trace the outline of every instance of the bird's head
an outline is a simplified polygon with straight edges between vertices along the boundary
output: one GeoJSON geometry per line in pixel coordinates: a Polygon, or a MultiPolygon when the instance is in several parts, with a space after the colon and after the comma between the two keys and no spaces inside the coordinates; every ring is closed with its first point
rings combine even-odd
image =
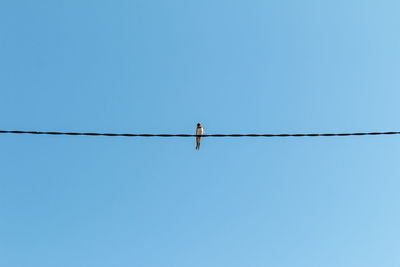
{"type": "Polygon", "coordinates": [[[203,126],[199,123],[197,123],[197,127],[201,127],[203,126]]]}

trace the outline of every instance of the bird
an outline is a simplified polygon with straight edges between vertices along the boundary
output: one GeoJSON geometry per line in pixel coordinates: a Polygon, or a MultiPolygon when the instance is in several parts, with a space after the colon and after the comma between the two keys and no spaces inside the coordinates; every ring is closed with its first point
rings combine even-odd
{"type": "Polygon", "coordinates": [[[202,138],[201,135],[204,135],[204,130],[203,126],[199,123],[197,124],[196,133],[196,150],[199,150],[200,148],[200,143],[202,138]]]}

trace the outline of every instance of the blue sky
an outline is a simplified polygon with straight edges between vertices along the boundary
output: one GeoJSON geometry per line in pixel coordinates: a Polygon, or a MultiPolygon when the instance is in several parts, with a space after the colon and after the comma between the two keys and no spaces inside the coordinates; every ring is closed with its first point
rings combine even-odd
{"type": "MultiPolygon", "coordinates": [[[[283,1],[218,1],[38,0],[2,0],[0,6],[0,129],[148,133],[194,133],[197,121],[203,123],[207,133],[277,133],[383,131],[399,130],[400,68],[400,2],[395,0],[283,1]]],[[[144,266],[202,267],[321,266],[400,266],[399,158],[400,138],[395,136],[373,137],[267,139],[237,138],[205,139],[197,153],[194,139],[128,138],[1,135],[0,143],[0,266],[15,267],[144,266]]]]}

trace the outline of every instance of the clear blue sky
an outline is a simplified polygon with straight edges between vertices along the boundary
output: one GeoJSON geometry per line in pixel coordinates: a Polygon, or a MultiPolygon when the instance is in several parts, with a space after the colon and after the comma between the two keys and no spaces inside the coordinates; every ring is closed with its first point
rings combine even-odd
{"type": "MultiPolygon", "coordinates": [[[[399,0],[271,1],[201,0],[138,1],[128,0],[1,0],[0,5],[0,129],[28,130],[129,132],[134,133],[194,133],[197,121],[203,123],[207,133],[283,133],[399,130],[400,101],[400,4],[399,0]]],[[[400,136],[369,137],[276,139],[248,138],[205,139],[198,153],[195,149],[195,139],[127,138],[1,135],[0,143],[0,267],[104,267],[108,266],[235,267],[309,267],[400,266],[400,169],[399,160],[400,136]]]]}

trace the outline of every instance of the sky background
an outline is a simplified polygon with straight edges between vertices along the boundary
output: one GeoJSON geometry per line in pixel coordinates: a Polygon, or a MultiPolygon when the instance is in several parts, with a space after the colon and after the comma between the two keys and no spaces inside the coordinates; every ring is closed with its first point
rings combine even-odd
{"type": "MultiPolygon", "coordinates": [[[[400,4],[399,0],[271,1],[204,0],[200,1],[174,0],[163,1],[113,0],[1,0],[0,5],[0,129],[5,130],[85,131],[140,133],[194,133],[197,122],[203,123],[206,133],[287,133],[377,131],[398,131],[400,108],[400,4]]],[[[0,267],[101,267],[105,266],[238,267],[400,266],[400,169],[399,160],[400,136],[304,138],[208,138],[203,140],[200,151],[195,151],[195,138],[128,138],[53,136],[0,135],[0,267]]]]}

